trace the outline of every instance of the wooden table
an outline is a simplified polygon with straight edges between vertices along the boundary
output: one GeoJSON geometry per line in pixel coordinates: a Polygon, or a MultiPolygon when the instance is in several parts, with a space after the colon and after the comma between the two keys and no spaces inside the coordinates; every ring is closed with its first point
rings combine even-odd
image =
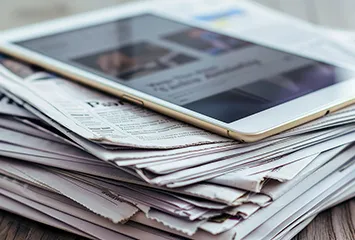
{"type": "MultiPolygon", "coordinates": [[[[351,200],[339,205],[320,214],[297,236],[293,240],[355,240],[355,199],[351,200]]],[[[86,239],[47,226],[12,214],[4,211],[0,211],[0,240],[84,240],[86,239]]]]}

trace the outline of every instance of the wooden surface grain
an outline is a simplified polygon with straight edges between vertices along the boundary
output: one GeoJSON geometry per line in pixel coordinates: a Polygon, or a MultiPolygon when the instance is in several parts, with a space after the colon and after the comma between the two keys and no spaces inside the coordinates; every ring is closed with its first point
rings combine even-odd
{"type": "Polygon", "coordinates": [[[40,223],[35,222],[13,214],[0,210],[0,240],[85,240],[85,239],[63,231],[50,227],[40,223]]]}
{"type": "Polygon", "coordinates": [[[355,240],[355,199],[350,200],[345,202],[325,211],[321,213],[304,229],[292,240],[355,240]]]}
{"type": "MultiPolygon", "coordinates": [[[[355,199],[353,199],[336,206],[319,214],[309,225],[296,236],[293,240],[355,240],[355,199]]],[[[86,239],[53,228],[0,210],[0,240],[84,240],[86,239]]]]}

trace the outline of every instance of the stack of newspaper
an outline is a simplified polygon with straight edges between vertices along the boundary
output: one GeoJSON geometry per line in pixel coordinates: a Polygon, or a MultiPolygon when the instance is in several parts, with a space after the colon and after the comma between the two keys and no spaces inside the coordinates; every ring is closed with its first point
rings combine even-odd
{"type": "MultiPolygon", "coordinates": [[[[93,239],[290,239],[311,221],[317,213],[355,195],[355,107],[351,106],[312,122],[256,143],[239,143],[196,128],[78,84],[5,55],[1,55],[0,60],[0,172],[0,208],[4,209],[76,234],[93,239]]],[[[325,36],[324,32],[308,24],[245,1],[221,1],[212,5],[207,1],[195,1],[197,11],[191,9],[185,0],[173,3],[157,2],[138,3],[149,7],[160,8],[172,15],[184,13],[184,17],[212,26],[218,26],[230,34],[236,34],[284,47],[293,51],[301,49],[316,58],[330,58],[336,62],[352,62],[355,56],[352,50],[325,36]],[[291,26],[293,31],[287,36],[275,36],[291,26]],[[290,42],[294,35],[298,36],[297,42],[290,42]]]]}

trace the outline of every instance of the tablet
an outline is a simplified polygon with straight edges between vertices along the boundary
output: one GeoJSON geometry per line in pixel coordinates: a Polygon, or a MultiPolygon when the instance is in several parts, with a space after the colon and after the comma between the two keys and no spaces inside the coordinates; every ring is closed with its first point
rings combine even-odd
{"type": "Polygon", "coordinates": [[[100,11],[53,21],[8,32],[2,36],[4,40],[0,44],[0,50],[10,55],[40,66],[69,78],[115,95],[140,105],[222,135],[247,142],[259,140],[319,117],[353,103],[355,98],[355,73],[352,66],[338,66],[277,49],[244,39],[239,36],[228,35],[217,30],[152,11],[118,8],[111,11],[100,11]]]}

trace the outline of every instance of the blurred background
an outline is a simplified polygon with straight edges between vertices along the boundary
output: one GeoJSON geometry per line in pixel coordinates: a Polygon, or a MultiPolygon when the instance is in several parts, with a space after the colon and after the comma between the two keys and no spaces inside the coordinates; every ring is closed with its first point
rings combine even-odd
{"type": "MultiPolygon", "coordinates": [[[[42,0],[32,0],[28,1],[20,0],[0,0],[0,30],[42,21],[81,12],[93,10],[118,4],[130,0],[42,0]]],[[[355,0],[255,0],[255,1],[314,23],[331,27],[355,31],[355,16],[354,12],[355,6],[355,0]]],[[[175,0],[166,0],[170,2],[175,0]]]]}

